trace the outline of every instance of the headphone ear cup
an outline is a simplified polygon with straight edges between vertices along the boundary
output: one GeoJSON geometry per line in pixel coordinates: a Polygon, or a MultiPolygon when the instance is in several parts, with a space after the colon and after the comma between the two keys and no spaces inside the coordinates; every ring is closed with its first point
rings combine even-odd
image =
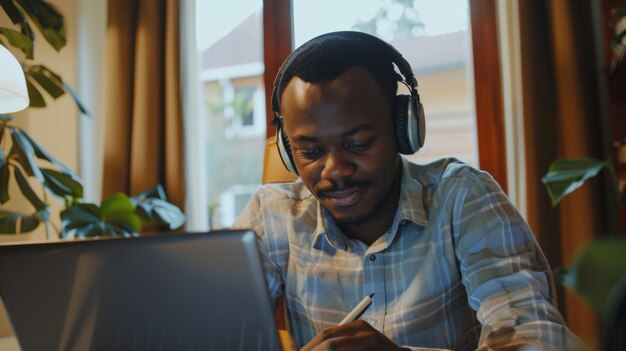
{"type": "Polygon", "coordinates": [[[394,114],[394,125],[395,129],[397,146],[400,153],[408,155],[416,153],[423,145],[425,137],[425,125],[424,112],[421,103],[416,103],[416,98],[412,95],[404,95],[397,95],[395,99],[394,114]]]}
{"type": "Polygon", "coordinates": [[[411,142],[408,129],[409,111],[412,103],[410,95],[398,95],[395,97],[394,116],[393,115],[394,125],[398,150],[401,154],[412,154],[416,151],[411,142]]]}
{"type": "Polygon", "coordinates": [[[277,128],[276,137],[277,139],[276,144],[278,149],[279,155],[286,169],[293,174],[298,175],[297,169],[296,169],[291,152],[290,146],[286,132],[284,128],[280,122],[277,128]]]}

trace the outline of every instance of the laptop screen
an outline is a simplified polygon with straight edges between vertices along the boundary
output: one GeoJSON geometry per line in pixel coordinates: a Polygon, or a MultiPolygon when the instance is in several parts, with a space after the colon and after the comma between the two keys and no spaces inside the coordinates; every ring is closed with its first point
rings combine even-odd
{"type": "Polygon", "coordinates": [[[280,350],[272,309],[262,271],[254,233],[250,231],[219,231],[201,234],[183,234],[121,239],[107,239],[0,246],[0,293],[16,336],[23,351],[42,350],[280,350]]]}

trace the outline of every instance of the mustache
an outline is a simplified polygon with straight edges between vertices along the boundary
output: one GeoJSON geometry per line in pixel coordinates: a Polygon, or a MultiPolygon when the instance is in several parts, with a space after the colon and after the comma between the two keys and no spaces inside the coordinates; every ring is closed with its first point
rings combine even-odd
{"type": "Polygon", "coordinates": [[[327,197],[329,193],[340,191],[352,188],[358,188],[362,189],[367,187],[371,185],[371,182],[364,180],[355,180],[348,178],[340,181],[340,182],[329,180],[329,185],[321,186],[316,189],[316,193],[318,197],[327,197]]]}

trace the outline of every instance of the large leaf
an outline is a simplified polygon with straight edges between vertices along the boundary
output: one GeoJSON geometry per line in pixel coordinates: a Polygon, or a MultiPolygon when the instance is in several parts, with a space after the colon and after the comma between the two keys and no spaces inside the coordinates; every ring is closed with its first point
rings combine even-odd
{"type": "Polygon", "coordinates": [[[163,188],[159,183],[157,186],[135,196],[131,200],[136,208],[137,213],[146,221],[157,226],[167,226],[170,230],[178,228],[184,224],[186,217],[178,207],[168,202],[167,197],[163,188]]]}
{"type": "Polygon", "coordinates": [[[551,199],[553,207],[557,204],[566,196],[578,188],[587,180],[597,175],[604,167],[608,166],[608,163],[594,159],[586,158],[572,159],[568,160],[562,159],[553,162],[550,166],[547,174],[541,179],[545,185],[551,199]]]}
{"type": "Polygon", "coordinates": [[[11,20],[13,24],[17,24],[21,23],[25,21],[25,19],[19,10],[14,4],[12,0],[0,0],[0,6],[5,12],[11,20]]]}
{"type": "MultiPolygon", "coordinates": [[[[59,75],[44,65],[36,65],[31,67],[34,72],[38,72],[34,74],[40,74],[50,81],[47,83],[50,87],[50,88],[55,90],[55,95],[46,88],[46,89],[55,99],[60,96],[65,92],[69,92],[72,98],[79,109],[83,114],[90,115],[90,114],[84,105],[80,100],[77,93],[73,89],[70,85],[63,81],[60,75],[59,75]],[[63,92],[59,92],[60,89],[63,92]],[[55,96],[56,93],[59,96],[55,96]]],[[[37,81],[41,84],[41,82],[37,81]]]]}
{"type": "Polygon", "coordinates": [[[21,134],[28,142],[34,151],[36,156],[40,159],[45,160],[51,163],[60,169],[64,173],[72,177],[72,179],[78,182],[82,183],[80,179],[75,172],[65,165],[57,160],[53,157],[40,145],[26,133],[22,131],[21,134]]]}
{"type": "MultiPolygon", "coordinates": [[[[0,5],[11,20],[13,24],[19,25],[21,34],[25,35],[32,43],[34,40],[34,34],[27,20],[18,7],[16,7],[12,0],[0,0],[0,5]]],[[[25,52],[28,59],[33,59],[33,44],[25,52]]]]}
{"type": "Polygon", "coordinates": [[[12,127],[11,133],[13,144],[13,151],[17,156],[17,160],[29,176],[35,176],[42,184],[45,180],[41,171],[35,161],[35,151],[25,134],[18,129],[12,127]]]}
{"type": "Polygon", "coordinates": [[[47,2],[43,0],[34,1],[30,0],[15,0],[33,22],[38,28],[46,40],[54,49],[58,51],[65,46],[66,42],[63,20],[63,16],[57,11],[47,2]]]}
{"type": "Polygon", "coordinates": [[[83,197],[83,188],[82,184],[70,175],[68,174],[49,169],[41,169],[45,179],[44,186],[59,197],[66,199],[71,198],[78,199],[83,197]]]}
{"type": "Polygon", "coordinates": [[[14,234],[18,233],[17,227],[19,223],[19,233],[26,233],[31,231],[35,229],[39,225],[40,221],[39,217],[37,213],[31,215],[27,215],[19,213],[8,211],[0,208],[0,234],[14,234]]]}
{"type": "Polygon", "coordinates": [[[0,204],[5,204],[10,198],[8,189],[10,177],[10,170],[8,162],[3,162],[2,166],[0,166],[0,204]]]}
{"type": "Polygon", "coordinates": [[[576,257],[571,268],[567,270],[560,270],[558,277],[562,284],[571,288],[588,301],[595,310],[600,313],[605,313],[607,307],[606,303],[613,289],[619,280],[626,276],[626,241],[623,239],[616,238],[612,239],[598,239],[589,243],[576,257]]]}
{"type": "Polygon", "coordinates": [[[8,28],[0,28],[0,35],[5,36],[11,46],[15,47],[20,49],[26,53],[31,48],[33,43],[31,39],[27,36],[15,30],[8,28]]]}
{"type": "Polygon", "coordinates": [[[30,107],[34,107],[41,108],[46,106],[46,103],[42,95],[31,81],[32,78],[30,76],[26,75],[27,80],[26,78],[27,89],[29,96],[30,103],[29,105],[30,107]]]}
{"type": "Polygon", "coordinates": [[[29,200],[30,203],[34,206],[37,211],[41,211],[46,210],[47,206],[37,195],[33,190],[28,181],[23,175],[21,171],[20,171],[18,167],[14,167],[14,175],[20,189],[25,198],[29,200]]]}
{"type": "Polygon", "coordinates": [[[32,66],[27,68],[27,75],[33,79],[51,96],[55,99],[65,94],[64,87],[62,82],[55,79],[55,77],[48,74],[42,70],[40,66],[32,66]]]}
{"type": "Polygon", "coordinates": [[[141,229],[141,220],[135,213],[135,207],[129,197],[122,193],[116,193],[101,203],[101,209],[102,219],[110,223],[114,223],[118,226],[123,227],[129,231],[139,232],[141,229]]]}
{"type": "Polygon", "coordinates": [[[118,236],[137,236],[141,228],[141,220],[134,212],[134,207],[128,197],[121,193],[117,193],[110,198],[103,201],[101,207],[87,203],[80,203],[74,204],[62,211],[61,215],[63,230],[62,232],[64,237],[88,237],[109,235],[118,236]]]}
{"type": "Polygon", "coordinates": [[[138,203],[137,210],[140,216],[147,219],[151,223],[161,226],[166,225],[171,230],[181,227],[185,222],[185,216],[178,207],[164,200],[153,198],[148,198],[138,203]]]}

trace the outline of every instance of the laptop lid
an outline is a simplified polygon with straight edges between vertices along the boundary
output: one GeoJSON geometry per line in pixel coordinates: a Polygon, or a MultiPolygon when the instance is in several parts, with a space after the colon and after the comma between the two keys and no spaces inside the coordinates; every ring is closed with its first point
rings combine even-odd
{"type": "Polygon", "coordinates": [[[261,265],[253,231],[218,231],[201,234],[178,234],[148,237],[57,242],[0,246],[0,293],[16,336],[23,351],[44,350],[281,350],[261,265]]]}

